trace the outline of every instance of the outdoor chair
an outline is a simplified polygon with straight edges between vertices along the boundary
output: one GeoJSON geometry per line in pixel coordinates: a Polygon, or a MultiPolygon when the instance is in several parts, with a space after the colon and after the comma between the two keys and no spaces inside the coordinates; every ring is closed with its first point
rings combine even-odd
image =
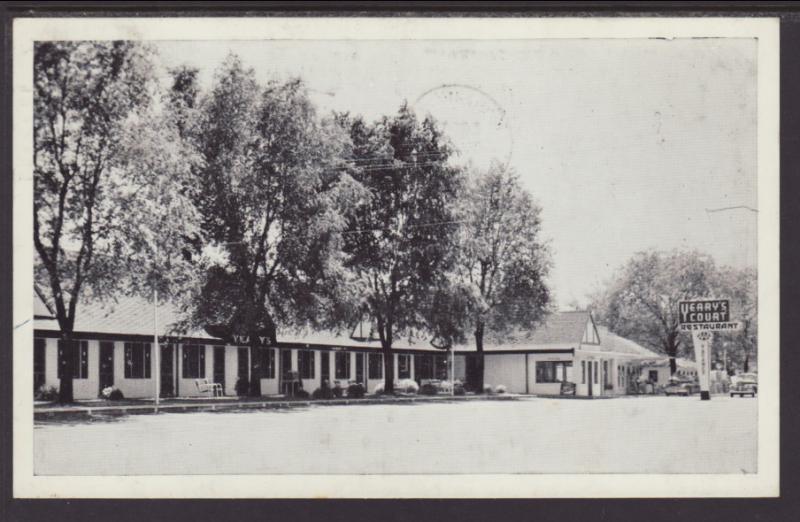
{"type": "Polygon", "coordinates": [[[199,392],[202,393],[211,393],[213,397],[221,396],[225,395],[224,394],[221,383],[211,383],[206,379],[195,379],[195,383],[199,392]]]}

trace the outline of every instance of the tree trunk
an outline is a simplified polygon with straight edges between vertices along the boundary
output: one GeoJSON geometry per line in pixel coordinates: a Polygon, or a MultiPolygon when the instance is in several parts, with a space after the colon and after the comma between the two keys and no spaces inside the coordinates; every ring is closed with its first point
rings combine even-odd
{"type": "Polygon", "coordinates": [[[382,345],[383,353],[384,373],[385,377],[384,382],[384,390],[386,394],[394,394],[394,364],[392,348],[390,344],[387,343],[382,345]]]}
{"type": "Polygon", "coordinates": [[[484,325],[482,321],[478,321],[475,332],[476,350],[476,365],[475,372],[477,377],[475,385],[475,393],[483,393],[484,383],[484,377],[485,357],[483,348],[484,332],[484,325]]]}
{"type": "Polygon", "coordinates": [[[746,352],[743,364],[743,370],[745,373],[749,372],[749,354],[750,353],[746,352]]]}
{"type": "Polygon", "coordinates": [[[58,363],[61,369],[61,373],[58,402],[62,404],[69,404],[74,402],[73,383],[75,352],[76,354],[76,342],[72,337],[72,332],[62,332],[61,339],[61,348],[58,363]]]}

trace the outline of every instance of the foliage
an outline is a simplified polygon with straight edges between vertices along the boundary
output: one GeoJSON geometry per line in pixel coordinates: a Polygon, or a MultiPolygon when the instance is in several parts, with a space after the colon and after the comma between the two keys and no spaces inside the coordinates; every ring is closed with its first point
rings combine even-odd
{"type": "Polygon", "coordinates": [[[122,391],[117,388],[112,389],[112,390],[109,395],[109,400],[114,401],[119,401],[124,399],[124,395],[122,391]]]}
{"type": "Polygon", "coordinates": [[[419,386],[417,382],[411,379],[401,379],[398,383],[398,391],[409,394],[415,394],[419,392],[419,386]]]}
{"type": "Polygon", "coordinates": [[[735,269],[728,267],[724,267],[717,271],[715,285],[718,297],[730,299],[731,313],[731,318],[740,322],[742,326],[741,330],[730,332],[719,332],[714,338],[714,354],[718,362],[727,361],[729,371],[735,367],[745,372],[750,371],[753,362],[757,360],[758,318],[758,310],[757,303],[758,297],[757,274],[754,268],[735,269]]]}
{"type": "MultiPolygon", "coordinates": [[[[267,336],[274,344],[278,325],[335,325],[352,315],[341,249],[341,232],[346,226],[344,215],[353,200],[359,198],[359,187],[342,168],[341,154],[348,138],[335,124],[318,118],[301,80],[271,81],[264,86],[259,85],[252,69],[245,68],[237,56],[230,55],[217,72],[211,93],[200,97],[198,112],[200,123],[193,138],[204,161],[198,173],[200,190],[197,202],[203,217],[203,229],[212,243],[206,250],[202,285],[192,298],[190,323],[196,326],[224,325],[230,332],[250,336],[267,336]]],[[[175,79],[188,94],[179,98],[192,99],[194,77],[188,73],[175,79]]]]}
{"type": "Polygon", "coordinates": [[[333,396],[336,398],[341,398],[344,394],[344,388],[337,382],[333,388],[332,389],[333,396]]]}
{"type": "Polygon", "coordinates": [[[716,267],[712,258],[694,251],[677,251],[664,252],[652,250],[635,254],[615,275],[604,291],[593,298],[592,308],[596,319],[618,335],[631,339],[670,357],[671,373],[676,373],[676,363],[674,358],[684,354],[689,355],[690,335],[679,330],[679,301],[708,297],[714,295],[716,267]]]}
{"type": "Polygon", "coordinates": [[[431,116],[419,121],[408,105],[403,105],[396,116],[383,118],[371,125],[345,114],[337,116],[337,121],[349,134],[352,142],[349,154],[351,175],[368,190],[368,197],[359,198],[344,238],[344,251],[349,257],[346,264],[357,277],[356,288],[360,293],[362,309],[375,323],[384,353],[384,387],[389,394],[393,391],[394,379],[391,351],[395,337],[409,335],[427,326],[421,312],[422,304],[452,266],[451,240],[458,226],[454,221],[453,204],[463,183],[461,171],[447,165],[452,150],[431,116]]]}
{"type": "Polygon", "coordinates": [[[43,385],[36,391],[34,395],[34,399],[38,401],[56,401],[59,397],[59,392],[57,388],[53,386],[47,386],[43,385]]]}
{"type": "Polygon", "coordinates": [[[488,395],[492,395],[494,392],[494,388],[489,384],[484,384],[483,389],[483,393],[488,395]]]}
{"type": "MultiPolygon", "coordinates": [[[[83,298],[102,299],[116,295],[120,290],[138,291],[137,284],[154,276],[152,248],[161,242],[160,234],[167,230],[177,236],[191,235],[192,209],[184,204],[187,167],[191,163],[167,116],[152,102],[158,93],[149,47],[129,41],[39,42],[34,47],[34,244],[37,252],[36,277],[53,305],[63,338],[68,339],[73,331],[78,300],[83,298]],[[153,187],[156,179],[164,181],[160,187],[153,187]]],[[[72,401],[72,378],[61,378],[60,401],[72,401]]],[[[63,352],[64,375],[71,376],[73,342],[63,352]]],[[[168,281],[178,257],[160,265],[161,281],[168,281]]]]}
{"type": "Polygon", "coordinates": [[[550,292],[545,281],[551,264],[549,251],[541,236],[541,209],[521,184],[517,174],[494,161],[488,171],[474,174],[471,179],[459,208],[461,225],[457,238],[457,261],[452,279],[437,289],[433,299],[432,328],[444,346],[464,341],[468,331],[474,335],[478,355],[478,390],[482,386],[483,372],[483,345],[485,335],[502,336],[513,329],[533,329],[549,310],[550,292]]]}
{"type": "Polygon", "coordinates": [[[247,395],[250,388],[250,384],[248,378],[238,378],[235,385],[235,391],[238,396],[243,396],[247,395]]]}
{"type": "Polygon", "coordinates": [[[429,395],[427,396],[437,395],[440,389],[435,385],[431,383],[426,383],[419,387],[419,394],[422,395],[429,395]]]}
{"type": "Polygon", "coordinates": [[[507,390],[505,385],[499,385],[495,387],[495,393],[499,394],[503,394],[506,393],[507,390]]]}
{"type": "Polygon", "coordinates": [[[363,384],[359,383],[353,383],[348,386],[347,391],[347,398],[363,398],[365,394],[365,389],[363,384]]]}
{"type": "Polygon", "coordinates": [[[297,399],[309,399],[310,397],[309,393],[305,390],[303,389],[299,389],[294,392],[293,397],[297,399]]]}
{"type": "Polygon", "coordinates": [[[328,386],[324,384],[319,388],[317,388],[312,394],[312,399],[317,400],[330,399],[334,399],[334,394],[333,389],[328,386]]]}

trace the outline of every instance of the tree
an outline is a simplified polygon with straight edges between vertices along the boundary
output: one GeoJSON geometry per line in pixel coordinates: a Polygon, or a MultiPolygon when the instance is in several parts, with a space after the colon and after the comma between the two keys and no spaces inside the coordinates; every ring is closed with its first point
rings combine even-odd
{"type": "Polygon", "coordinates": [[[605,290],[593,298],[593,311],[598,322],[606,325],[612,332],[640,343],[668,356],[670,360],[670,370],[673,375],[677,368],[675,358],[688,351],[690,335],[679,330],[679,301],[710,297],[714,295],[716,270],[715,264],[710,257],[694,251],[673,251],[669,252],[649,251],[637,253],[617,272],[605,290]]]}
{"type": "Polygon", "coordinates": [[[529,192],[522,187],[516,174],[494,161],[488,171],[473,178],[466,192],[460,212],[463,222],[458,236],[456,274],[457,280],[468,289],[458,291],[463,295],[472,296],[473,300],[469,314],[461,316],[465,321],[463,326],[473,331],[477,355],[476,362],[477,390],[483,390],[484,342],[486,334],[500,336],[514,328],[533,328],[549,311],[550,293],[545,281],[550,265],[549,252],[541,237],[541,209],[534,202],[529,192]]]}
{"type": "Polygon", "coordinates": [[[344,250],[348,256],[347,265],[357,278],[356,288],[360,291],[362,309],[376,324],[383,352],[385,388],[387,393],[393,393],[394,371],[392,347],[396,338],[426,329],[427,323],[421,312],[432,293],[452,266],[451,240],[458,228],[455,220],[454,203],[464,181],[460,170],[446,165],[452,151],[432,117],[418,120],[408,105],[403,105],[396,116],[383,118],[370,126],[361,119],[339,114],[338,122],[350,132],[352,143],[350,154],[353,177],[369,191],[369,198],[360,198],[345,235],[344,250]]]}
{"type": "Polygon", "coordinates": [[[217,72],[212,92],[200,101],[201,122],[196,140],[205,165],[199,171],[200,194],[197,201],[203,217],[203,228],[218,259],[206,265],[200,290],[194,296],[189,321],[198,326],[221,326],[220,331],[248,336],[255,356],[251,393],[260,395],[261,360],[257,351],[264,346],[258,340],[266,337],[273,346],[277,341],[277,326],[335,324],[348,310],[343,280],[345,276],[340,235],[346,224],[343,214],[360,189],[342,168],[341,153],[347,138],[333,122],[318,119],[301,80],[271,81],[263,88],[257,83],[253,69],[245,68],[239,58],[231,54],[217,72]]]}
{"type": "Polygon", "coordinates": [[[750,371],[751,362],[757,358],[758,319],[757,298],[758,291],[756,270],[750,267],[738,269],[723,266],[718,272],[715,284],[717,297],[729,299],[731,308],[731,320],[741,322],[741,329],[733,332],[722,332],[714,338],[718,343],[717,350],[731,348],[727,355],[728,361],[736,363],[746,372],[750,371]]]}
{"type": "Polygon", "coordinates": [[[121,266],[113,262],[120,246],[118,222],[124,218],[117,213],[114,178],[123,144],[118,138],[121,130],[151,105],[153,75],[149,50],[135,42],[39,42],[34,47],[34,243],[37,254],[37,272],[54,306],[62,337],[60,402],[73,401],[74,343],[72,339],[77,304],[83,290],[88,289],[98,298],[113,295],[120,285],[121,266]]]}

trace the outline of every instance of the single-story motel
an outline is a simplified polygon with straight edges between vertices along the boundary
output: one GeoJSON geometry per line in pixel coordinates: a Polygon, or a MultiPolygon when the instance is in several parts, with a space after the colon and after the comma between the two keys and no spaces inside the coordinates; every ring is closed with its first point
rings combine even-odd
{"type": "MultiPolygon", "coordinates": [[[[280,395],[289,372],[299,375],[304,389],[310,392],[318,388],[325,378],[330,382],[360,382],[372,393],[383,380],[383,363],[380,342],[361,327],[356,328],[360,333],[315,332],[278,334],[278,346],[258,348],[227,343],[202,331],[176,337],[168,334],[177,317],[173,308],[165,303],[158,308],[161,395],[165,397],[194,397],[208,394],[199,389],[196,381],[204,379],[221,385],[225,395],[235,396],[237,379],[250,380],[255,364],[262,364],[261,395],[280,395]]],[[[591,397],[614,396],[632,393],[637,379],[649,379],[658,385],[666,383],[670,375],[666,358],[596,325],[588,311],[553,312],[535,331],[522,333],[503,343],[485,343],[484,383],[494,386],[503,385],[510,394],[559,395],[562,381],[574,383],[576,395],[591,397]]],[[[105,387],[116,386],[128,399],[153,397],[155,361],[152,353],[154,318],[153,305],[142,299],[122,298],[113,304],[79,304],[73,338],[79,340],[74,367],[74,398],[94,400],[105,387]]],[[[475,381],[475,346],[456,346],[452,357],[422,339],[396,340],[393,356],[396,379],[413,379],[419,383],[429,379],[449,379],[451,359],[455,378],[469,385],[475,381]]],[[[37,292],[34,313],[34,388],[59,387],[58,367],[60,330],[52,313],[37,292]]],[[[678,360],[679,375],[696,376],[693,362],[678,360]]]]}

